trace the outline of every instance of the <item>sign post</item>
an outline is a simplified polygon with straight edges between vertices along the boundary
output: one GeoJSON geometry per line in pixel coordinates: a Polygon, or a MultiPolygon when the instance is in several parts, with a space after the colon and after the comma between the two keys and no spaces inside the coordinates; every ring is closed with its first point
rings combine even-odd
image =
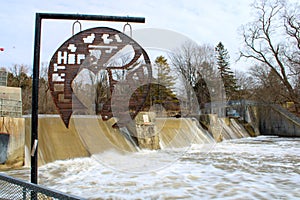
{"type": "Polygon", "coordinates": [[[69,20],[81,20],[100,21],[123,22],[145,23],[145,18],[141,17],[116,16],[95,15],[75,14],[69,14],[47,13],[36,13],[35,30],[34,48],[33,71],[32,94],[32,106],[31,129],[31,183],[38,184],[37,176],[38,178],[38,96],[39,80],[40,58],[41,35],[42,21],[44,19],[69,20]]]}

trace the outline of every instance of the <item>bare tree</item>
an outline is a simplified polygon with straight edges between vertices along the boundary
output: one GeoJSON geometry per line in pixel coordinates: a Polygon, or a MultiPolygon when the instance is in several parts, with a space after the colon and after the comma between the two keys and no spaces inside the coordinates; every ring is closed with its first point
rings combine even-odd
{"type": "Polygon", "coordinates": [[[209,45],[204,45],[200,46],[194,43],[190,42],[186,42],[178,49],[174,53],[169,55],[172,66],[176,69],[178,75],[182,77],[187,99],[187,110],[191,112],[193,108],[192,106],[193,102],[198,101],[203,102],[203,98],[207,100],[205,101],[209,101],[209,98],[203,96],[209,96],[209,92],[206,84],[212,85],[206,80],[212,80],[212,78],[216,73],[214,68],[215,64],[214,47],[209,45]]]}
{"type": "Polygon", "coordinates": [[[289,37],[287,38],[288,42],[286,44],[285,48],[285,52],[284,52],[287,59],[287,64],[292,75],[293,76],[292,83],[294,86],[297,95],[300,96],[299,90],[300,74],[300,10],[299,12],[300,7],[296,5],[289,7],[289,10],[286,10],[283,16],[284,20],[284,25],[286,33],[289,37]]]}
{"type": "Polygon", "coordinates": [[[255,86],[256,86],[254,77],[252,76],[247,72],[239,71],[235,71],[236,84],[239,86],[238,95],[239,99],[252,99],[254,94],[255,86]]]}
{"type": "Polygon", "coordinates": [[[30,112],[31,108],[31,85],[32,79],[29,74],[28,76],[29,68],[29,67],[25,65],[18,65],[16,64],[14,65],[8,69],[7,86],[10,87],[20,87],[22,92],[22,110],[23,114],[27,114],[30,112]]]}
{"type": "Polygon", "coordinates": [[[39,76],[39,113],[44,114],[50,114],[57,113],[57,112],[53,99],[51,95],[50,89],[48,81],[48,63],[44,62],[41,64],[39,76]]]}
{"type": "MultiPolygon", "coordinates": [[[[85,112],[92,114],[99,114],[102,109],[103,105],[111,98],[110,90],[111,86],[109,82],[109,75],[108,70],[104,69],[100,70],[95,74],[94,72],[84,69],[79,73],[72,83],[72,87],[75,94],[86,107],[87,109],[85,112]]],[[[129,63],[133,56],[129,53],[127,54],[122,54],[112,59],[107,63],[107,67],[123,66],[129,63]]],[[[115,69],[111,69],[110,71],[113,79],[116,81],[124,80],[126,77],[126,70],[115,69]]]]}
{"type": "Polygon", "coordinates": [[[28,76],[29,68],[27,65],[20,65],[16,64],[14,65],[8,69],[8,86],[17,87],[26,87],[28,86],[28,82],[29,74],[28,76]]]}
{"type": "Polygon", "coordinates": [[[102,71],[104,72],[99,73],[95,81],[94,88],[95,86],[95,101],[94,99],[95,106],[95,110],[96,114],[99,114],[102,108],[102,105],[108,100],[110,95],[109,90],[108,76],[106,72],[105,74],[106,71],[102,71]]]}
{"type": "MultiPolygon", "coordinates": [[[[99,113],[102,108],[103,103],[107,101],[109,97],[109,93],[108,76],[105,70],[102,70],[95,74],[91,71],[84,69],[86,70],[82,70],[74,80],[72,84],[72,88],[77,98],[86,106],[87,110],[85,110],[85,113],[94,114],[99,114],[99,113]]],[[[79,110],[82,111],[84,110],[79,110]]]]}
{"type": "Polygon", "coordinates": [[[252,95],[253,93],[252,99],[267,103],[276,103],[280,104],[285,102],[286,100],[286,96],[288,96],[288,92],[286,88],[281,82],[281,81],[278,77],[274,71],[265,65],[256,65],[258,66],[251,67],[249,71],[250,74],[253,81],[252,84],[252,95]]]}
{"type": "Polygon", "coordinates": [[[257,13],[256,20],[243,26],[242,29],[242,35],[244,43],[244,47],[240,52],[241,57],[252,59],[268,67],[272,73],[286,89],[288,92],[286,98],[288,100],[299,104],[299,97],[295,90],[294,90],[291,76],[293,76],[292,69],[299,69],[298,59],[291,60],[295,54],[299,54],[299,35],[299,16],[299,5],[296,4],[297,9],[293,9],[298,12],[298,13],[289,13],[288,6],[285,1],[275,0],[259,0],[254,2],[252,6],[257,13]],[[290,43],[293,38],[297,42],[290,43]],[[293,68],[291,67],[293,62],[293,68]]]}

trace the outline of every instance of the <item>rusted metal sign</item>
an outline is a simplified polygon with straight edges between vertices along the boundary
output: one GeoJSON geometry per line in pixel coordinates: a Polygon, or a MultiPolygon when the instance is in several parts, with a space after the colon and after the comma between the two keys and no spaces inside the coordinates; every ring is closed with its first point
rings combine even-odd
{"type": "Polygon", "coordinates": [[[99,27],[83,31],[73,36],[61,45],[55,53],[50,61],[48,75],[49,83],[52,96],[64,123],[68,128],[70,119],[74,109],[85,109],[86,107],[80,99],[75,94],[72,87],[72,83],[79,73],[85,69],[96,75],[102,70],[106,70],[108,77],[110,95],[103,104],[100,113],[102,118],[106,120],[114,116],[118,118],[118,126],[123,125],[129,120],[128,115],[132,120],[143,108],[150,89],[150,81],[152,74],[150,60],[144,49],[136,42],[125,34],[115,29],[104,27],[99,27]],[[120,65],[116,64],[112,64],[111,60],[119,55],[125,49],[131,49],[130,57],[129,61],[120,65]],[[123,75],[122,80],[114,73],[119,70],[123,75]]]}

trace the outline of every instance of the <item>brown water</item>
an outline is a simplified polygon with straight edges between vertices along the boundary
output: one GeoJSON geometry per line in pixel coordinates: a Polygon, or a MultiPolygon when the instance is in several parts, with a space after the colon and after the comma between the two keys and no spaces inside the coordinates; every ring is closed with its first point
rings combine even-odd
{"type": "MultiPolygon", "coordinates": [[[[200,144],[193,144],[188,148],[167,148],[157,151],[143,151],[122,153],[112,150],[93,155],[89,158],[80,158],[69,160],[52,162],[39,168],[39,183],[46,186],[65,192],[91,199],[210,199],[300,199],[300,138],[283,138],[267,136],[260,136],[255,138],[247,138],[225,141],[206,148],[200,144]],[[207,148],[210,152],[203,152],[207,148]]],[[[29,168],[6,172],[10,175],[29,180],[29,168]]]]}

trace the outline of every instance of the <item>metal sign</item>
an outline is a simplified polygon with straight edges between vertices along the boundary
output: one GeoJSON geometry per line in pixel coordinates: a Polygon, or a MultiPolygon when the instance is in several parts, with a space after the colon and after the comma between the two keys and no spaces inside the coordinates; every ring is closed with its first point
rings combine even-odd
{"type": "Polygon", "coordinates": [[[150,80],[152,75],[150,59],[144,49],[130,37],[119,31],[111,28],[103,27],[99,27],[82,31],[73,36],[62,44],[53,55],[49,65],[48,76],[51,93],[60,115],[67,128],[74,109],[82,109],[86,108],[85,106],[73,91],[72,84],[74,80],[81,71],[85,69],[96,75],[102,70],[106,70],[108,76],[110,92],[109,97],[102,107],[100,113],[102,118],[106,120],[116,115],[119,119],[118,125],[126,123],[128,116],[132,119],[142,110],[150,89],[150,80]],[[132,49],[132,55],[129,61],[120,65],[110,63],[112,58],[117,57],[125,48],[132,49]],[[122,80],[118,79],[114,72],[120,70],[125,74],[122,80]],[[116,94],[115,89],[117,85],[120,92],[116,94]],[[127,87],[127,91],[121,90],[120,87],[127,87]],[[142,86],[142,93],[136,86],[142,86]],[[121,101],[127,100],[126,103],[121,101]],[[121,80],[122,84],[119,84],[121,80]]]}

